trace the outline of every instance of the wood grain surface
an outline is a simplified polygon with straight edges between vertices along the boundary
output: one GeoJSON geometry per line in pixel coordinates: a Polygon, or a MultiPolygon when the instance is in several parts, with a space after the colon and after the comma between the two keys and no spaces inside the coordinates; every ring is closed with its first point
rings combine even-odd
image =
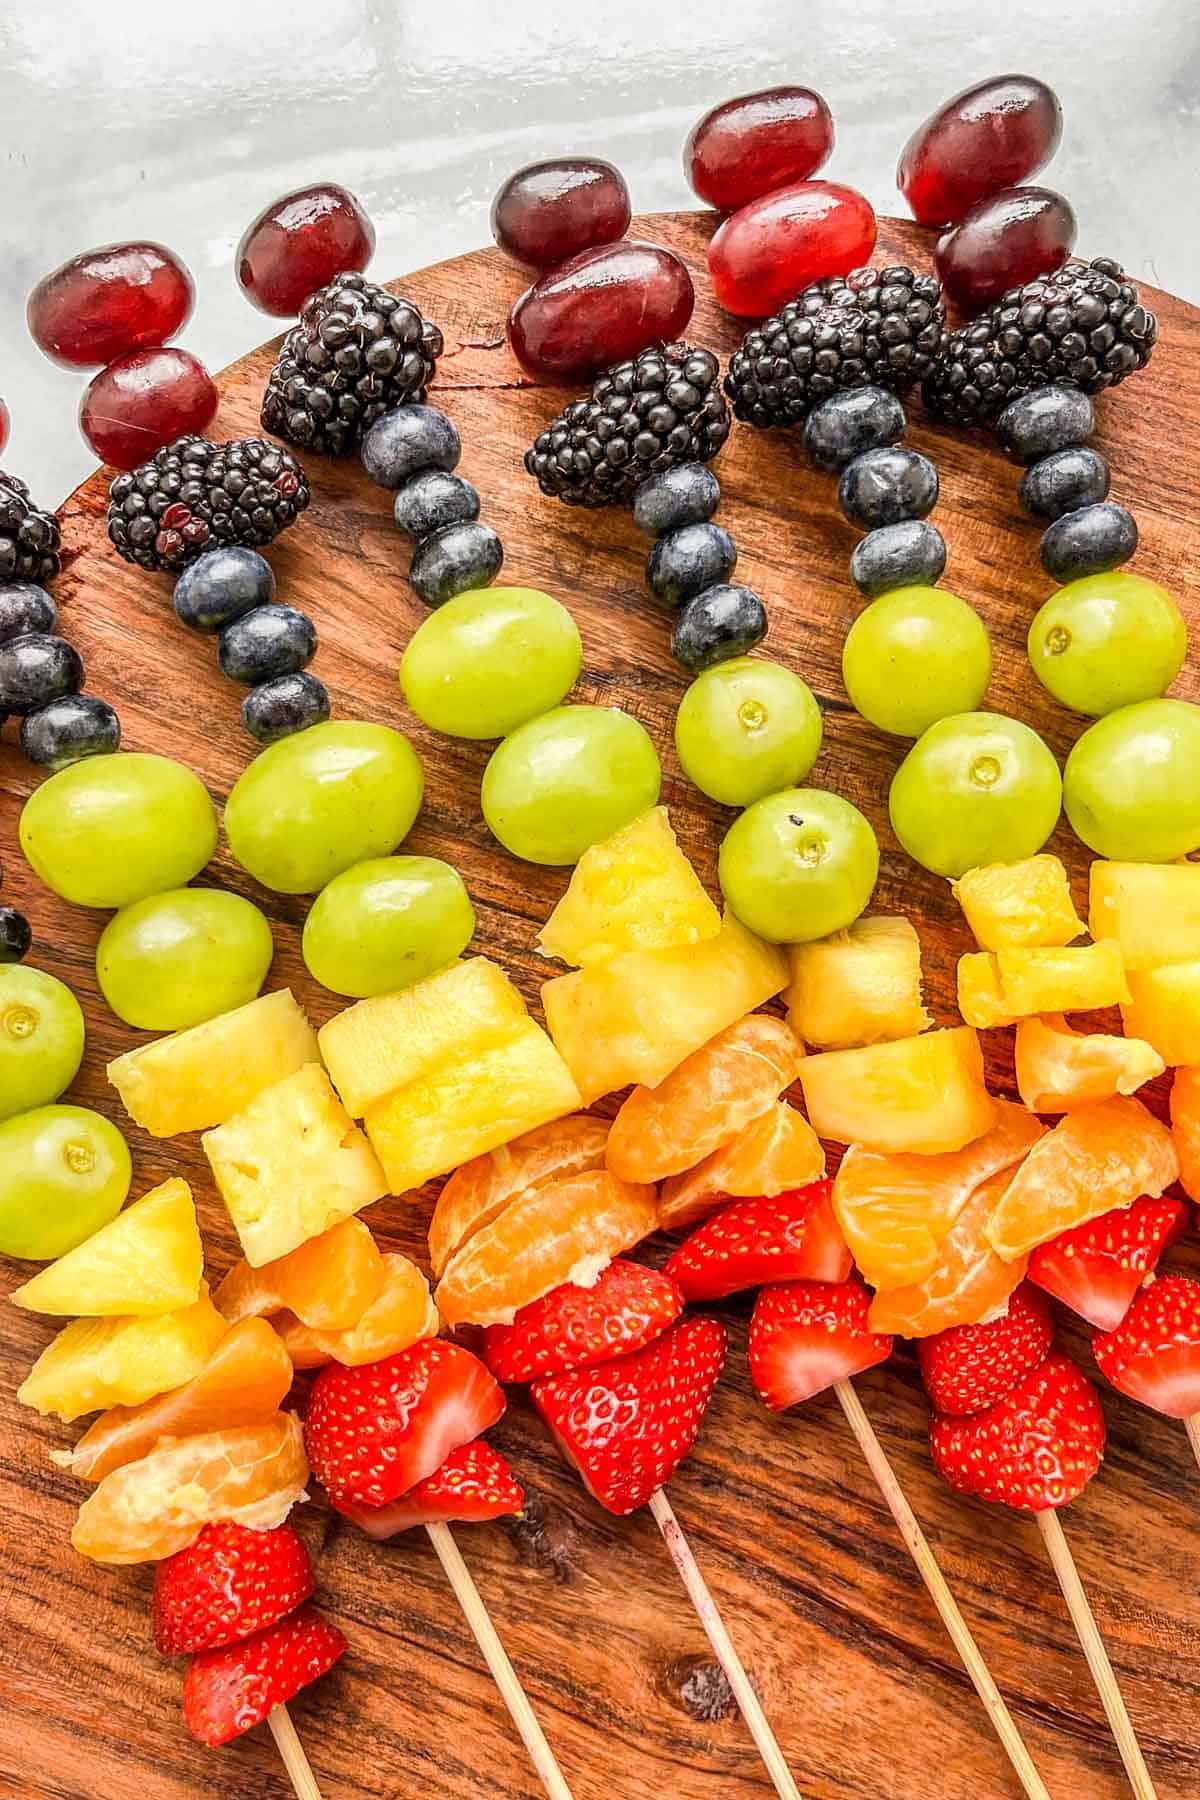
{"type": "MultiPolygon", "coordinates": [[[[747,1383],[745,1298],[718,1309],[731,1327],[731,1354],[695,1451],[671,1483],[671,1495],[806,1795],[993,1800],[1015,1784],[831,1396],[778,1418],[758,1407],[747,1383]]],[[[732,1800],[766,1793],[767,1782],[647,1513],[615,1521],[590,1501],[518,1392],[494,1437],[529,1487],[522,1521],[458,1529],[458,1538],[579,1800],[732,1800]]],[[[70,1800],[267,1800],[289,1791],[265,1730],[217,1753],[192,1743],[179,1718],[180,1669],[156,1657],[148,1617],[153,1568],[96,1568],[74,1555],[67,1534],[82,1492],[45,1454],[79,1433],[18,1409],[13,1392],[54,1325],[5,1306],[0,1354],[0,1794],[70,1800]]],[[[570,605],[582,629],[587,667],[575,697],[627,706],[658,743],[674,824],[709,885],[729,813],[701,799],[678,772],[670,729],[684,679],[668,657],[668,626],[641,581],[645,546],[625,513],[589,514],[543,499],[521,467],[521,451],[566,398],[527,383],[505,349],[503,323],[522,276],[487,249],[394,282],[442,326],[448,342],[433,396],[461,429],[464,471],[506,546],[504,580],[546,588],[570,605]]],[[[294,1717],[327,1797],[524,1798],[536,1784],[422,1533],[380,1547],[331,1514],[319,1494],[295,1516],[317,1559],[320,1602],[351,1642],[338,1670],[295,1702],[294,1717]]],[[[515,863],[488,837],[477,798],[487,747],[436,738],[405,712],[394,677],[400,652],[424,612],[406,582],[407,548],[356,460],[308,460],[314,504],[270,553],[282,597],[310,612],[321,633],[315,669],[331,687],[336,715],[383,720],[410,732],[426,760],[427,801],[406,848],[447,858],[462,870],[479,910],[478,948],[501,958],[534,1006],[545,971],[532,942],[567,875],[515,863]]],[[[954,1021],[953,963],[972,943],[946,886],[901,855],[887,824],[886,786],[902,753],[850,710],[840,680],[840,643],[859,606],[845,570],[856,536],[793,437],[737,427],[718,465],[740,569],[770,610],[768,651],[805,675],[825,707],[826,741],[812,778],[853,798],[875,824],[884,853],[875,909],[913,915],[923,939],[929,1000],[939,1024],[954,1021]]],[[[1196,1578],[1197,1472],[1182,1428],[1103,1389],[1110,1444],[1103,1471],[1063,1518],[1162,1797],[1200,1793],[1200,1600],[1196,1578]]],[[[1126,1791],[1112,1743],[1031,1520],[951,1494],[932,1472],[915,1358],[906,1346],[857,1386],[1055,1797],[1110,1800],[1126,1791]]],[[[56,587],[67,632],[86,656],[90,686],[119,704],[128,748],[162,751],[192,765],[221,802],[252,752],[209,641],[184,632],[171,611],[170,582],[120,563],[103,532],[107,481],[97,473],[62,508],[68,563],[56,587]]],[[[1080,727],[1033,681],[1022,649],[1029,619],[1050,586],[1037,561],[1037,533],[1016,504],[1016,473],[985,440],[929,428],[915,400],[912,442],[939,465],[950,586],[979,607],[993,636],[997,668],[987,704],[1029,720],[1063,756],[1080,727]]],[[[1143,535],[1136,570],[1162,581],[1200,625],[1193,514],[1200,473],[1200,312],[1153,292],[1163,331],[1151,370],[1098,405],[1115,498],[1134,505],[1143,535]]],[[[224,1271],[236,1248],[195,1139],[155,1142],[129,1127],[103,1075],[106,1061],[141,1040],[98,1001],[92,955],[105,916],[67,908],[34,881],[16,849],[18,812],[36,779],[11,742],[0,743],[0,842],[8,897],[32,917],[35,962],[68,980],[88,1011],[89,1050],[71,1097],[102,1108],[128,1129],[138,1194],[172,1172],[188,1176],[199,1196],[211,1277],[224,1271]]],[[[261,892],[222,852],[204,877],[258,900],[276,927],[272,986],[290,983],[318,1023],[340,1004],[306,977],[298,951],[306,902],[261,892]]],[[[642,218],[635,231],[678,249],[693,269],[699,300],[689,337],[727,354],[741,334],[711,303],[704,254],[711,214],[642,218]]],[[[256,434],[269,344],[226,371],[213,437],[256,434]]],[[[429,1205],[387,1200],[368,1214],[384,1245],[422,1256],[429,1205]]],[[[879,254],[928,264],[930,234],[886,222],[879,254]]],[[[1068,859],[1083,904],[1085,860],[1064,826],[1050,846],[1068,859]]],[[[1007,1033],[988,1048],[997,1087],[1013,1092],[1007,1033]]],[[[1084,1335],[1063,1318],[1063,1342],[1090,1367],[1084,1335]]],[[[1170,1252],[1174,1266],[1200,1269],[1194,1239],[1170,1252]]],[[[1198,698],[1194,664],[1175,691],[1198,698]]],[[[0,1268],[5,1293],[22,1271],[0,1268]]]]}

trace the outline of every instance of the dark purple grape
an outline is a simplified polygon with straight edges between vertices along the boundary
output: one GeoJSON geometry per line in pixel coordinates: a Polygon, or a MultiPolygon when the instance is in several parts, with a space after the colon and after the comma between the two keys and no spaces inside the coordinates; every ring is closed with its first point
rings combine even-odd
{"type": "Polygon", "coordinates": [[[942,236],[935,249],[935,267],[948,297],[967,318],[980,314],[1011,289],[1061,267],[1074,246],[1077,227],[1074,211],[1064,197],[1044,187],[1010,188],[973,206],[961,223],[942,236]]]}
{"type": "Polygon", "coordinates": [[[540,277],[514,304],[508,322],[509,341],[515,357],[528,372],[551,381],[580,381],[607,367],[632,358],[651,345],[674,342],[682,335],[694,307],[694,289],[688,269],[675,254],[659,246],[634,240],[622,241],[588,250],[540,277]]]}
{"type": "Polygon", "coordinates": [[[833,146],[834,130],[831,112],[821,95],[806,87],[782,86],[734,98],[710,110],[691,131],[684,149],[684,172],[699,199],[722,212],[729,212],[764,194],[811,177],[826,162],[833,146]]]}
{"type": "Polygon", "coordinates": [[[631,219],[630,197],[623,177],[611,163],[596,158],[568,157],[531,163],[513,173],[498,190],[491,209],[491,230],[497,245],[515,260],[541,270],[553,268],[585,250],[622,239],[631,219]]]}
{"type": "Polygon", "coordinates": [[[1047,163],[1057,147],[1062,129],[1061,105],[1052,90],[1037,78],[1011,74],[992,78],[960,92],[922,123],[901,152],[895,180],[921,224],[941,226],[959,223],[978,202],[1024,182],[1047,163]]]}

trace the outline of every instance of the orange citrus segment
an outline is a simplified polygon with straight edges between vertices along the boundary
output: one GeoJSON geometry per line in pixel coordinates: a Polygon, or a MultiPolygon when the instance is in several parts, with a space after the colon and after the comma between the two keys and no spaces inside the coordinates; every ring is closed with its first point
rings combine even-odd
{"type": "Polygon", "coordinates": [[[441,1321],[424,1275],[408,1258],[394,1253],[383,1258],[385,1280],[382,1289],[352,1328],[339,1332],[314,1330],[289,1313],[278,1316],[275,1322],[285,1348],[296,1368],[308,1369],[333,1360],[352,1367],[375,1362],[409,1347],[421,1339],[438,1335],[441,1321]]]}
{"type": "Polygon", "coordinates": [[[955,1151],[984,1133],[996,1122],[996,1104],[985,1089],[982,1053],[974,1030],[953,1027],[858,1049],[826,1052],[803,1059],[799,1075],[810,1121],[821,1138],[893,1153],[910,1152],[928,1156],[955,1151]]]}
{"type": "Polygon", "coordinates": [[[1179,1161],[1179,1181],[1191,1200],[1200,1202],[1200,1069],[1180,1067],[1175,1073],[1170,1099],[1172,1132],[1179,1161]]]}
{"type": "Polygon", "coordinates": [[[1002,1195],[985,1234],[999,1256],[1010,1262],[1073,1227],[1142,1196],[1157,1198],[1178,1175],[1179,1165],[1171,1134],[1137,1099],[1118,1097],[1092,1103],[1069,1114],[1033,1148],[1002,1195]]]}
{"type": "Polygon", "coordinates": [[[218,1310],[231,1322],[288,1310],[314,1329],[340,1331],[353,1326],[382,1289],[384,1278],[383,1258],[367,1225],[356,1217],[349,1217],[279,1258],[254,1269],[243,1258],[228,1271],[213,1297],[218,1310]]]}
{"type": "Polygon", "coordinates": [[[706,1157],[698,1166],[663,1183],[659,1200],[659,1226],[667,1230],[683,1229],[707,1215],[727,1199],[760,1196],[769,1198],[807,1186],[825,1174],[825,1155],[819,1139],[803,1116],[786,1102],[777,1102],[727,1143],[706,1157]]]}
{"type": "Polygon", "coordinates": [[[875,1295],[867,1318],[870,1330],[913,1338],[929,1336],[960,1324],[975,1323],[995,1315],[1023,1280],[1029,1259],[1025,1256],[1008,1263],[996,1255],[984,1236],[984,1228],[1011,1178],[1011,1170],[1005,1168],[976,1187],[938,1247],[936,1263],[925,1280],[875,1295]]]}
{"type": "Polygon", "coordinates": [[[1030,1110],[1040,1113],[1069,1112],[1089,1102],[1129,1094],[1164,1071],[1165,1064],[1156,1051],[1143,1040],[1099,1033],[1085,1034],[1071,1029],[1061,1014],[1025,1018],[1017,1025],[1015,1047],[1016,1078],[1022,1101],[1030,1110]]]}
{"type": "Polygon", "coordinates": [[[578,1115],[544,1125],[462,1165],[447,1181],[438,1199],[429,1230],[430,1259],[434,1274],[439,1277],[451,1255],[475,1232],[492,1221],[513,1200],[525,1191],[567,1176],[604,1167],[608,1122],[578,1115]]]}

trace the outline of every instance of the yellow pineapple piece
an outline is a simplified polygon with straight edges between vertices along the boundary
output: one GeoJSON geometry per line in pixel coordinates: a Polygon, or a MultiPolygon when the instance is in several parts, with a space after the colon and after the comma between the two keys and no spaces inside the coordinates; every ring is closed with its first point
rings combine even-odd
{"type": "Polygon", "coordinates": [[[780,991],[786,983],[788,967],[784,953],[753,935],[729,914],[717,936],[692,945],[631,951],[545,983],[542,998],[550,1033],[571,1071],[586,1105],[604,1094],[634,1083],[653,1087],[702,1044],[780,991]]]}
{"type": "Polygon", "coordinates": [[[825,1052],[803,1059],[799,1076],[810,1121],[821,1138],[878,1150],[933,1155],[959,1150],[991,1127],[997,1118],[997,1106],[984,1087],[982,1056],[975,1030],[955,1027],[858,1049],[825,1052]]]}
{"type": "Polygon", "coordinates": [[[1200,863],[1148,864],[1096,861],[1090,867],[1089,929],[1094,939],[1117,939],[1128,971],[1142,971],[1163,964],[1200,960],[1200,863]]]}
{"type": "Polygon", "coordinates": [[[677,842],[666,807],[658,806],[585,852],[576,867],[567,890],[549,918],[538,939],[542,953],[577,967],[586,967],[626,951],[687,945],[716,937],[721,928],[721,916],[677,842]]]}
{"type": "Polygon", "coordinates": [[[153,1136],[163,1138],[219,1125],[249,1104],[258,1093],[308,1063],[320,1061],[316,1036],[289,989],[266,994],[242,1007],[125,1054],[108,1065],[107,1074],[132,1119],[153,1136]]]}
{"type": "Polygon", "coordinates": [[[41,1354],[18,1391],[17,1400],[44,1415],[52,1415],[69,1422],[85,1414],[118,1405],[131,1407],[193,1379],[208,1361],[228,1326],[204,1290],[197,1301],[181,1309],[151,1317],[79,1318],[67,1325],[41,1354]]]}
{"type": "Polygon", "coordinates": [[[971,953],[960,958],[957,971],[959,1012],[967,1024],[980,1028],[1008,1025],[1034,1014],[1088,1011],[1128,1002],[1130,997],[1120,946],[1114,939],[1076,947],[1019,949],[971,953]]]}
{"type": "Polygon", "coordinates": [[[156,1315],[190,1305],[200,1296],[203,1268],[203,1250],[192,1193],[187,1181],[173,1177],[142,1197],[88,1239],[37,1274],[10,1296],[14,1303],[29,1310],[58,1316],[156,1315]]]}
{"type": "Polygon", "coordinates": [[[1042,853],[1013,864],[997,863],[970,869],[951,886],[980,948],[987,950],[1065,946],[1086,929],[1076,913],[1064,864],[1054,855],[1042,853]]]}
{"type": "Polygon", "coordinates": [[[933,1023],[922,1003],[920,942],[913,925],[904,917],[866,917],[827,938],[789,947],[791,984],[786,994],[789,1021],[800,1039],[821,1049],[851,1048],[918,1034],[933,1023]]]}
{"type": "Polygon", "coordinates": [[[387,1183],[368,1142],[339,1102],[323,1069],[310,1063],[256,1096],[247,1108],[201,1138],[204,1150],[250,1266],[257,1267],[284,1255],[387,1193],[387,1183]]]}
{"type": "Polygon", "coordinates": [[[1147,1041],[1169,1067],[1190,1067],[1200,1065],[1200,959],[1129,972],[1130,1002],[1121,1006],[1126,1035],[1147,1041]]]}

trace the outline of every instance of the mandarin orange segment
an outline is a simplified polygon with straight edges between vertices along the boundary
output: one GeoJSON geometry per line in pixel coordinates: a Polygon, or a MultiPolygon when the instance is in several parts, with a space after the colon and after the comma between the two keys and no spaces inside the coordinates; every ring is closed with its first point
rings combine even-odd
{"type": "Polygon", "coordinates": [[[960,1324],[980,1322],[996,1314],[1023,1280],[1029,1260],[1027,1256],[1008,1263],[997,1256],[984,1235],[985,1227],[1012,1175],[1006,1168],[979,1185],[970,1196],[938,1247],[935,1264],[923,1281],[875,1294],[867,1321],[870,1330],[913,1338],[929,1336],[960,1324]]]}
{"type": "Polygon", "coordinates": [[[1093,860],[1090,869],[1089,928],[1094,939],[1116,938],[1128,970],[1141,971],[1161,964],[1200,960],[1200,864],[1140,864],[1093,860]]]}
{"type": "Polygon", "coordinates": [[[850,1048],[919,1034],[933,1023],[922,1002],[921,950],[917,933],[908,918],[877,916],[857,920],[852,926],[827,938],[788,947],[791,982],[786,994],[789,1020],[799,1039],[820,1050],[850,1048]]]}
{"type": "Polygon", "coordinates": [[[755,1013],[729,1026],[684,1060],[656,1088],[636,1087],[618,1111],[607,1140],[606,1165],[619,1179],[639,1183],[653,1183],[691,1168],[758,1118],[796,1078],[804,1051],[786,1022],[755,1013]]]}
{"type": "Polygon", "coordinates": [[[1130,1003],[1121,1008],[1126,1033],[1147,1040],[1169,1066],[1200,1066],[1200,959],[1131,972],[1129,977],[1130,1003]]]}
{"type": "Polygon", "coordinates": [[[1064,866],[1058,857],[1043,853],[1012,864],[999,863],[973,868],[950,885],[980,948],[989,951],[1011,948],[1065,946],[1085,931],[1083,921],[1077,916],[1064,866]]]}
{"type": "Polygon", "coordinates": [[[955,1027],[859,1049],[827,1052],[804,1059],[799,1076],[810,1121],[821,1138],[883,1151],[935,1155],[959,1149],[988,1130],[996,1121],[996,1104],[984,1087],[982,1054],[974,1030],[955,1027]]]}
{"type": "Polygon", "coordinates": [[[390,1254],[383,1258],[385,1279],[382,1289],[352,1328],[339,1332],[317,1331],[303,1324],[291,1314],[278,1315],[275,1324],[287,1352],[298,1369],[313,1368],[334,1360],[350,1367],[372,1363],[406,1349],[423,1338],[438,1336],[442,1324],[425,1276],[415,1264],[400,1254],[390,1254]]]}
{"type": "Polygon", "coordinates": [[[1094,1010],[1128,1002],[1131,997],[1118,942],[1108,939],[1091,945],[1016,949],[970,953],[959,959],[957,974],[958,1008],[965,1022],[978,1028],[1006,1026],[1033,1014],[1094,1010]]]}
{"type": "Polygon", "coordinates": [[[451,1254],[477,1230],[491,1222],[517,1195],[563,1177],[603,1167],[609,1123],[580,1114],[546,1124],[463,1164],[447,1181],[440,1193],[429,1228],[429,1251],[434,1276],[440,1276],[451,1254]]]}
{"type": "Polygon", "coordinates": [[[654,1188],[620,1181],[607,1170],[591,1170],[523,1193],[488,1225],[480,1229],[450,1259],[436,1293],[438,1308],[448,1325],[511,1323],[516,1311],[566,1282],[587,1287],[613,1257],[650,1235],[658,1224],[654,1188]]]}
{"type": "Polygon", "coordinates": [[[213,1301],[229,1322],[288,1310],[313,1329],[339,1331],[353,1326],[382,1289],[385,1274],[383,1258],[367,1225],[352,1215],[283,1256],[254,1269],[243,1258],[230,1269],[217,1288],[213,1301]]]}
{"type": "Polygon", "coordinates": [[[1155,1199],[1178,1177],[1179,1163],[1170,1131],[1134,1098],[1118,1097],[1092,1103],[1068,1114],[1034,1146],[1001,1197],[985,1231],[988,1240],[1001,1258],[1013,1261],[1066,1230],[1145,1195],[1155,1199]]]}
{"type": "Polygon", "coordinates": [[[70,1537],[75,1550],[96,1562],[122,1564],[159,1560],[190,1546],[208,1521],[227,1520],[253,1528],[272,1528],[281,1523],[303,1494],[309,1473],[300,1420],[292,1413],[276,1413],[264,1423],[200,1434],[166,1442],[140,1460],[123,1465],[105,1476],[81,1507],[70,1537]]]}
{"type": "Polygon", "coordinates": [[[1022,1102],[1032,1111],[1040,1113],[1068,1112],[1092,1101],[1130,1094],[1164,1071],[1163,1058],[1144,1040],[1100,1033],[1088,1034],[1072,1030],[1061,1014],[1023,1019],[1017,1026],[1015,1042],[1015,1071],[1022,1102]]]}
{"type": "Polygon", "coordinates": [[[659,1193],[659,1225],[664,1230],[680,1230],[705,1217],[728,1199],[761,1196],[768,1198],[805,1187],[825,1174],[825,1153],[814,1131],[802,1114],[786,1102],[778,1102],[691,1170],[666,1180],[659,1193]]]}
{"type": "Polygon", "coordinates": [[[1200,1202],[1200,1068],[1180,1068],[1176,1070],[1170,1096],[1170,1112],[1172,1131],[1179,1162],[1179,1181],[1184,1190],[1193,1201],[1200,1202]]]}

